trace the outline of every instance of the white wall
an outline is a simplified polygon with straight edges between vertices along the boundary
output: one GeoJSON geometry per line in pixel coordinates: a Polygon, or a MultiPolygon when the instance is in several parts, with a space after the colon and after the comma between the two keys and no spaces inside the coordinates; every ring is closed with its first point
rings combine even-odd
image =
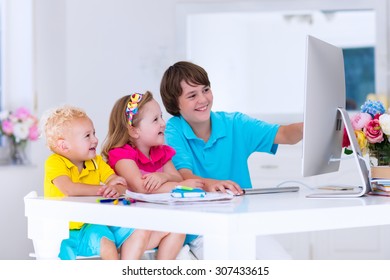
{"type": "Polygon", "coordinates": [[[309,34],[339,47],[347,48],[375,46],[375,14],[374,10],[362,11],[340,11],[336,13],[325,13],[315,10],[310,11],[266,12],[244,11],[239,13],[215,12],[208,12],[190,15],[187,24],[186,40],[182,40],[182,44],[188,44],[187,53],[189,58],[206,68],[212,80],[212,86],[214,97],[213,110],[240,111],[264,119],[265,115],[286,114],[284,122],[289,123],[303,120],[305,74],[306,38],[309,34]],[[275,95],[282,97],[285,101],[275,104],[275,95]],[[297,115],[301,118],[296,120],[292,119],[290,115],[297,115]]]}
{"type": "Polygon", "coordinates": [[[141,91],[150,90],[155,93],[155,97],[159,99],[159,83],[163,72],[174,60],[174,37],[175,1],[154,1],[150,0],[142,1],[117,0],[113,1],[77,0],[63,0],[59,1],[37,0],[35,6],[37,17],[35,18],[37,39],[36,44],[37,89],[39,97],[38,111],[42,112],[49,107],[65,102],[82,107],[87,110],[95,124],[97,135],[102,143],[106,133],[109,114],[114,102],[119,98],[134,91],[141,91]],[[62,99],[57,97],[60,94],[64,95],[62,99]]]}

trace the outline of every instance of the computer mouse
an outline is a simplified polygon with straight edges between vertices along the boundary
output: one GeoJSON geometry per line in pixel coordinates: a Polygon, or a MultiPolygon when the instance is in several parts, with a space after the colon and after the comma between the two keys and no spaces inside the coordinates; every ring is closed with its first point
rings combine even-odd
{"type": "Polygon", "coordinates": [[[226,193],[234,196],[235,195],[231,190],[227,189],[226,192],[226,193]]]}

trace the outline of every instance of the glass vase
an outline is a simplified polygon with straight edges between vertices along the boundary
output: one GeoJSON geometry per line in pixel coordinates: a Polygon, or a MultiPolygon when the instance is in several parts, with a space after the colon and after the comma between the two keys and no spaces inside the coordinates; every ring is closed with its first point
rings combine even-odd
{"type": "Polygon", "coordinates": [[[371,178],[384,179],[390,179],[390,149],[386,148],[378,149],[373,148],[369,149],[369,159],[371,168],[370,169],[370,174],[371,178]]]}
{"type": "Polygon", "coordinates": [[[27,141],[22,141],[17,143],[16,141],[12,140],[10,142],[10,156],[11,164],[16,165],[26,165],[30,163],[26,153],[27,141]]]}
{"type": "Polygon", "coordinates": [[[390,149],[370,149],[369,152],[370,165],[374,167],[379,166],[390,166],[390,149]]]}

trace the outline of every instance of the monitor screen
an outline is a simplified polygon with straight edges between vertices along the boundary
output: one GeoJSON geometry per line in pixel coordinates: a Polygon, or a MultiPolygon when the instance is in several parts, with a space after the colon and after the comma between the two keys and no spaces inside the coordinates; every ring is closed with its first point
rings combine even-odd
{"type": "Polygon", "coordinates": [[[360,196],[370,191],[369,175],[367,167],[357,142],[348,114],[345,109],[346,103],[346,96],[343,51],[342,49],[316,38],[312,36],[307,37],[306,61],[304,115],[303,150],[302,172],[304,177],[324,174],[338,171],[339,169],[342,152],[342,141],[345,127],[351,143],[351,147],[355,158],[362,184],[357,192],[350,196],[360,196]]]}

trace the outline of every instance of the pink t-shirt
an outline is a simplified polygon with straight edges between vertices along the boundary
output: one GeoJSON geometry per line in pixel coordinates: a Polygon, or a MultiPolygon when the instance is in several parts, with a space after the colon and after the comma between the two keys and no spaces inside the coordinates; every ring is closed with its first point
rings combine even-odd
{"type": "Polygon", "coordinates": [[[130,159],[135,161],[140,170],[142,174],[156,172],[161,172],[163,167],[175,154],[175,150],[167,145],[163,145],[152,147],[150,151],[150,159],[148,158],[141,152],[136,148],[131,147],[131,146],[127,144],[121,147],[111,149],[108,154],[108,163],[115,171],[115,166],[118,161],[122,159],[130,159]]]}

